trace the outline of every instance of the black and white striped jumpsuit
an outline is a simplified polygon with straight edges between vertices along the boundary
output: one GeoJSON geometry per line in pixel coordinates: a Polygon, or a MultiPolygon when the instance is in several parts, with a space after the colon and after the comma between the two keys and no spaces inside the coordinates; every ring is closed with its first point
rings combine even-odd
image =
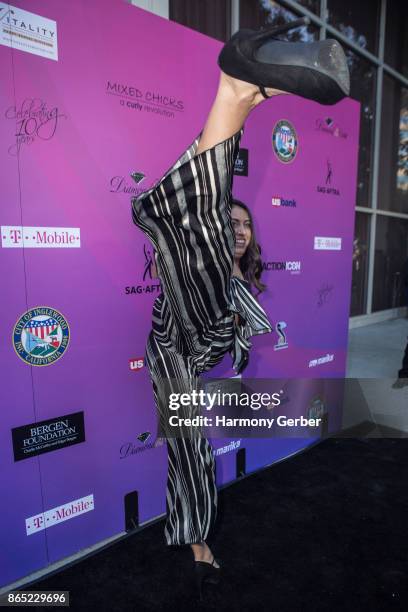
{"type": "MultiPolygon", "coordinates": [[[[163,291],[154,302],[151,332],[147,341],[146,354],[159,420],[165,427],[169,414],[168,404],[160,395],[165,380],[177,379],[194,387],[201,373],[209,370],[221,361],[227,352],[231,353],[236,374],[241,373],[248,363],[249,336],[268,332],[272,329],[266,314],[243,282],[232,274],[235,237],[230,216],[231,208],[233,169],[243,128],[231,137],[195,156],[201,133],[177,161],[151,189],[132,199],[132,215],[134,223],[146,234],[156,250],[156,264],[163,291]],[[235,325],[235,313],[240,314],[239,323],[235,325]]],[[[168,545],[181,545],[201,542],[206,539],[216,517],[217,507],[217,492],[215,480],[215,461],[209,441],[198,430],[189,438],[166,437],[168,452],[168,475],[166,497],[167,520],[165,526],[165,538],[168,545]]]]}

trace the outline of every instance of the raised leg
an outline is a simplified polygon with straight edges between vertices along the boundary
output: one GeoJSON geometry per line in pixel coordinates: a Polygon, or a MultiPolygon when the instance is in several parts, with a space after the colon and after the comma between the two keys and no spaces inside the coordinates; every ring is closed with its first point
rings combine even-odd
{"type": "MultiPolygon", "coordinates": [[[[218,143],[230,137],[242,128],[247,117],[254,108],[265,99],[260,92],[258,87],[249,83],[230,77],[221,71],[217,93],[212,106],[199,142],[199,145],[196,153],[198,154],[212,147],[218,143]]],[[[266,91],[268,96],[271,96],[288,93],[277,89],[267,88],[266,91]]]]}

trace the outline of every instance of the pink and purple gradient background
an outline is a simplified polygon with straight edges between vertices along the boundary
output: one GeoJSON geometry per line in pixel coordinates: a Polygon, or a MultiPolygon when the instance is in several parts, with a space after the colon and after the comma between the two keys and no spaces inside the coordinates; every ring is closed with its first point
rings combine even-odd
{"type": "MultiPolygon", "coordinates": [[[[216,60],[222,43],[117,0],[106,0],[97,6],[84,0],[73,0],[68,4],[59,0],[16,0],[12,5],[57,21],[59,61],[0,46],[2,73],[0,132],[2,179],[1,225],[80,227],[81,249],[1,249],[2,302],[0,358],[2,371],[0,453],[3,498],[1,586],[124,531],[124,495],[137,489],[139,496],[139,518],[142,523],[165,512],[166,446],[160,446],[120,460],[120,447],[146,431],[156,432],[156,417],[148,371],[130,371],[128,360],[143,356],[155,293],[125,295],[125,286],[154,284],[143,280],[145,238],[131,221],[130,193],[113,193],[110,179],[122,176],[128,188],[135,187],[129,173],[136,170],[145,173],[144,189],[155,182],[201,131],[216,91],[219,71],[216,60]],[[41,305],[57,309],[68,319],[71,341],[63,357],[49,367],[31,367],[16,356],[11,339],[15,322],[27,309],[41,305]],[[86,442],[14,463],[10,428],[84,410],[86,442]],[[16,123],[6,117],[6,110],[36,97],[61,114],[53,138],[22,145],[18,156],[9,153],[16,139],[16,123]],[[180,99],[184,109],[169,117],[121,106],[123,97],[107,93],[108,80],[180,99]],[[92,493],[96,509],[28,537],[25,532],[25,518],[92,493]]],[[[234,176],[233,194],[249,204],[253,212],[264,261],[302,260],[301,274],[265,271],[267,290],[260,299],[273,324],[285,320],[289,348],[274,352],[277,334],[255,337],[246,377],[282,378],[341,377],[345,373],[350,292],[360,105],[349,98],[330,108],[292,96],[281,96],[258,107],[247,120],[241,146],[249,149],[249,177],[234,176]],[[295,160],[287,165],[279,161],[272,150],[272,129],[279,119],[288,119],[296,128],[299,144],[295,160]],[[342,237],[342,251],[317,251],[312,248],[314,235],[342,237]],[[340,197],[317,194],[316,186],[325,182],[327,157],[333,166],[333,183],[340,191],[340,197]],[[316,121],[329,116],[348,134],[346,140],[315,129],[316,121]],[[334,286],[328,302],[318,307],[318,290],[324,282],[334,286]],[[296,208],[272,207],[272,196],[297,200],[296,208]],[[333,352],[334,361],[309,370],[308,361],[333,352]]],[[[249,472],[309,445],[310,439],[264,440],[242,440],[249,472]]],[[[235,451],[217,459],[217,479],[219,484],[235,479],[235,451]]],[[[210,375],[232,375],[229,358],[210,375]]],[[[214,449],[227,444],[228,440],[214,440],[214,449]]]]}

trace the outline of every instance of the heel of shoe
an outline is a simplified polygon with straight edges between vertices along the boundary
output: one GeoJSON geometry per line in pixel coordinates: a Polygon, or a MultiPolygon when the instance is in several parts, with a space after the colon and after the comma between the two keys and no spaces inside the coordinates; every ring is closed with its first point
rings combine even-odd
{"type": "Polygon", "coordinates": [[[203,598],[203,587],[205,575],[203,571],[197,569],[196,565],[194,574],[195,586],[197,594],[198,597],[201,602],[203,598]]]}
{"type": "MultiPolygon", "coordinates": [[[[213,584],[218,584],[220,580],[220,576],[221,568],[217,568],[212,564],[206,562],[196,561],[194,563],[194,577],[196,589],[199,599],[202,600],[203,596],[203,585],[207,582],[213,584]]],[[[216,560],[218,564],[218,560],[216,560]]]]}
{"type": "Polygon", "coordinates": [[[252,40],[258,43],[268,40],[272,39],[272,37],[306,25],[310,25],[311,21],[308,17],[303,17],[289,22],[288,22],[279,26],[273,26],[267,27],[261,30],[252,40]]]}

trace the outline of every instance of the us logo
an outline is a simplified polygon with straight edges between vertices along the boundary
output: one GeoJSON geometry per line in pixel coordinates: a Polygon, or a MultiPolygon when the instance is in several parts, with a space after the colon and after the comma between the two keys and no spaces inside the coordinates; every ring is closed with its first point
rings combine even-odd
{"type": "Polygon", "coordinates": [[[273,150],[280,161],[286,163],[293,161],[297,153],[298,145],[297,133],[293,125],[288,120],[280,120],[275,124],[272,135],[273,150]]]}
{"type": "Polygon", "coordinates": [[[57,310],[47,307],[40,306],[26,311],[19,319],[14,327],[12,337],[14,348],[17,354],[25,363],[36,366],[49,366],[62,357],[67,348],[70,338],[70,332],[68,323],[64,316],[57,310]]]}

